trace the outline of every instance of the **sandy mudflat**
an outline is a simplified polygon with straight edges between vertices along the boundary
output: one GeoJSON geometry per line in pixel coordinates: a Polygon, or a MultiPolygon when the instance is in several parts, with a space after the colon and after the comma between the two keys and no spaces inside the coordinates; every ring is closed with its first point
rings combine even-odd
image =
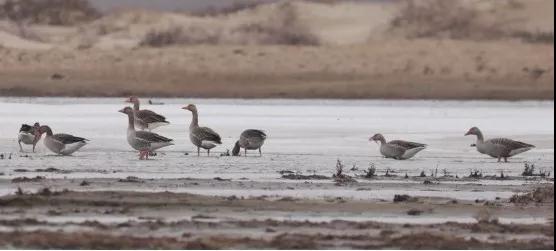
{"type": "Polygon", "coordinates": [[[416,101],[262,100],[219,100],[153,99],[164,104],[144,106],[166,115],[171,125],[157,129],[158,133],[175,139],[177,145],[162,150],[150,161],[139,161],[125,140],[126,118],[116,111],[124,106],[122,98],[1,98],[0,117],[6,118],[0,130],[0,183],[0,247],[35,248],[448,248],[506,248],[510,249],[553,248],[553,211],[554,163],[553,102],[416,101]],[[36,153],[18,152],[16,137],[20,124],[36,121],[52,126],[55,132],[68,132],[91,139],[91,143],[71,157],[52,156],[40,142],[36,153]],[[535,144],[538,148],[511,159],[510,163],[497,163],[494,159],[479,155],[470,145],[475,140],[462,134],[472,125],[480,125],[489,137],[506,136],[535,144]],[[209,157],[192,154],[195,150],[188,140],[186,128],[191,116],[178,108],[188,103],[198,103],[202,124],[210,126],[222,135],[223,144],[209,157]],[[375,132],[382,132],[389,137],[428,143],[429,147],[409,162],[380,158],[377,145],[367,140],[375,132]],[[240,157],[222,156],[247,126],[266,130],[269,136],[261,158],[255,153],[240,157]],[[333,179],[338,159],[344,166],[344,173],[353,178],[354,182],[333,179]],[[547,177],[523,177],[524,163],[535,164],[535,175],[545,173],[547,177]],[[376,177],[366,178],[366,172],[370,166],[376,167],[376,177]],[[523,195],[541,188],[534,196],[517,199],[513,195],[523,195]],[[469,177],[475,171],[483,176],[469,177]]]}

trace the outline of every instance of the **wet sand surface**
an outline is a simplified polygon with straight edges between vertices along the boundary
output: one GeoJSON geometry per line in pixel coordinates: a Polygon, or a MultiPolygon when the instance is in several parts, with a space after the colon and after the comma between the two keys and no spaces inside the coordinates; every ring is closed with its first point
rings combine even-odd
{"type": "Polygon", "coordinates": [[[147,107],[167,115],[172,124],[156,132],[176,139],[176,146],[161,150],[150,161],[140,161],[125,141],[125,118],[115,112],[123,106],[120,99],[3,99],[1,114],[6,120],[0,131],[0,191],[0,247],[7,248],[383,248],[458,248],[553,249],[554,187],[553,102],[481,102],[301,101],[162,100],[165,105],[147,107]],[[52,156],[40,143],[37,153],[20,153],[14,139],[20,124],[36,121],[49,124],[56,130],[91,138],[91,143],[71,157],[52,156]],[[492,136],[503,135],[535,144],[538,148],[503,163],[480,155],[469,145],[475,140],[461,136],[472,125],[480,125],[492,136]],[[190,115],[177,109],[184,103],[198,103],[201,110],[201,123],[211,126],[222,135],[224,143],[212,157],[191,155],[194,150],[186,137],[190,115]],[[380,131],[392,137],[429,143],[429,147],[412,160],[398,161],[380,158],[377,146],[367,141],[368,136],[380,131]],[[266,129],[270,136],[261,158],[254,153],[246,157],[234,157],[224,154],[245,126],[266,129]],[[522,176],[525,163],[535,166],[534,176],[522,176]],[[343,168],[343,176],[333,178],[339,160],[343,168]],[[371,166],[377,170],[372,178],[366,173],[371,166]],[[510,115],[517,112],[523,116],[518,120],[510,115]],[[500,122],[511,126],[500,127],[500,122]]]}
{"type": "MultiPolygon", "coordinates": [[[[51,190],[41,190],[32,194],[25,191],[39,184],[19,183],[22,193],[0,198],[2,216],[0,220],[0,244],[5,247],[60,248],[291,248],[495,248],[520,249],[553,248],[553,201],[527,204],[514,204],[505,199],[490,201],[470,201],[428,197],[412,197],[400,202],[352,200],[342,198],[314,199],[299,199],[288,197],[264,197],[208,196],[172,192],[151,193],[117,191],[85,192],[110,183],[116,187],[124,181],[93,180],[85,183],[87,188],[80,192],[51,190]],[[25,231],[25,237],[14,235],[25,231]]],[[[73,180],[55,181],[62,186],[78,190],[73,180]]],[[[215,181],[194,180],[201,184],[211,184],[215,181]]],[[[547,185],[552,191],[553,198],[553,185],[547,185]]]]}

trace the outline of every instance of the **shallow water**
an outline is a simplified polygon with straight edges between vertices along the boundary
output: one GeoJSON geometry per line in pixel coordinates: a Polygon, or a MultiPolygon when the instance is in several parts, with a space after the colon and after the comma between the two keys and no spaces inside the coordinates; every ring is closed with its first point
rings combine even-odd
{"type": "MultiPolygon", "coordinates": [[[[259,100],[191,99],[156,99],[165,105],[142,105],[143,109],[150,109],[166,116],[172,124],[155,130],[159,134],[175,139],[176,145],[162,149],[152,161],[138,161],[136,153],[127,145],[126,136],[127,118],[117,111],[125,106],[124,99],[96,98],[0,98],[0,115],[3,119],[0,125],[0,153],[14,153],[12,160],[0,160],[0,179],[10,179],[16,176],[31,176],[41,175],[51,178],[123,178],[130,176],[145,178],[246,178],[254,181],[279,180],[281,170],[329,175],[335,171],[336,160],[341,159],[349,174],[360,173],[373,163],[381,175],[388,169],[400,174],[418,175],[421,171],[463,176],[476,169],[487,175],[501,174],[517,176],[521,173],[525,161],[535,163],[536,167],[554,173],[554,102],[418,101],[259,100]],[[68,133],[90,139],[91,143],[70,157],[53,156],[40,142],[37,153],[19,153],[16,139],[20,124],[36,122],[50,125],[55,133],[68,133]],[[511,163],[502,163],[478,153],[470,146],[475,138],[462,136],[471,126],[479,126],[487,137],[504,136],[534,144],[537,148],[511,159],[511,163]],[[214,155],[197,157],[193,146],[188,140],[188,125],[191,119],[190,112],[179,109],[187,103],[197,103],[200,114],[200,124],[211,127],[223,137],[223,145],[214,150],[214,155]],[[401,139],[425,143],[430,146],[411,160],[403,161],[384,159],[378,153],[378,145],[368,141],[370,135],[381,132],[389,139],[401,139]],[[253,151],[249,157],[219,157],[220,153],[232,148],[242,129],[255,128],[266,130],[269,137],[263,149],[263,158],[253,151]],[[70,171],[70,173],[17,173],[16,169],[31,170],[50,167],[70,171]],[[348,171],[354,166],[360,171],[348,171]]],[[[482,198],[509,197],[510,190],[507,194],[483,192],[482,198]]],[[[215,191],[188,191],[206,194],[224,194],[215,187],[215,191]]],[[[392,190],[375,195],[379,198],[390,196],[392,190]]],[[[260,195],[256,190],[236,192],[260,195]]],[[[320,193],[313,191],[305,195],[321,197],[320,193]]],[[[0,188],[0,192],[11,193],[14,189],[0,188]]],[[[420,194],[427,191],[414,191],[420,194]]]]}
{"type": "MultiPolygon", "coordinates": [[[[468,223],[475,223],[477,220],[472,216],[440,216],[436,215],[432,216],[401,216],[397,214],[387,215],[334,215],[308,214],[282,214],[274,212],[272,216],[255,214],[251,215],[247,218],[237,217],[231,218],[234,220],[265,220],[270,219],[280,221],[302,221],[318,223],[323,222],[330,222],[338,220],[342,220],[360,222],[368,222],[368,221],[399,224],[438,224],[447,222],[468,223]]],[[[116,216],[96,216],[58,216],[36,217],[36,220],[51,223],[74,223],[76,224],[95,221],[99,223],[108,224],[115,224],[129,222],[129,221],[140,222],[151,221],[149,220],[136,217],[116,216]]],[[[502,217],[498,219],[500,223],[507,224],[544,224],[548,222],[548,219],[537,217],[521,217],[517,218],[513,217],[502,217]]],[[[173,222],[178,222],[184,220],[191,220],[207,222],[216,222],[230,220],[229,218],[218,218],[196,219],[192,216],[188,217],[182,217],[170,218],[166,221],[173,222]]],[[[14,220],[20,217],[6,217],[2,216],[0,219],[5,220],[14,220]]],[[[7,228],[3,230],[0,225],[0,231],[9,231],[12,228],[7,228]]]]}

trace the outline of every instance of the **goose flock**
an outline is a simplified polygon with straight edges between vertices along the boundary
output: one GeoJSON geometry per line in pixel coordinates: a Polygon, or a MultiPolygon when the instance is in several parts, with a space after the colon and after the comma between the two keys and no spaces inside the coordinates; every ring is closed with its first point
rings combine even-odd
{"type": "MultiPolygon", "coordinates": [[[[147,159],[157,150],[174,144],[173,140],[153,132],[156,128],[170,124],[165,117],[150,110],[141,110],[139,98],[135,96],[131,96],[125,101],[134,105],[125,107],[118,111],[128,116],[127,143],[134,149],[138,151],[140,160],[147,159]]],[[[23,151],[22,143],[26,145],[31,145],[34,153],[37,144],[45,133],[44,144],[51,152],[61,155],[71,155],[86,145],[89,140],[84,138],[62,133],[54,134],[52,129],[47,125],[42,125],[37,122],[32,126],[25,124],[21,126],[18,136],[19,151],[23,151]]],[[[474,145],[479,153],[498,159],[498,162],[508,162],[508,158],[535,148],[534,145],[506,138],[485,139],[483,134],[478,127],[472,127],[464,136],[475,135],[477,139],[474,145]]],[[[211,128],[199,125],[199,115],[198,108],[193,103],[181,108],[191,112],[192,117],[189,129],[189,137],[192,144],[197,147],[197,155],[201,156],[201,149],[206,150],[209,157],[212,149],[222,144],[221,136],[211,128]]],[[[368,140],[376,142],[380,145],[379,151],[384,157],[399,160],[408,160],[427,148],[426,144],[400,140],[387,141],[383,134],[377,133],[368,140]]],[[[244,152],[245,157],[248,150],[257,150],[262,157],[262,148],[268,135],[262,130],[254,129],[247,129],[240,134],[239,140],[236,141],[232,151],[232,156],[239,156],[242,148],[244,152]]]]}

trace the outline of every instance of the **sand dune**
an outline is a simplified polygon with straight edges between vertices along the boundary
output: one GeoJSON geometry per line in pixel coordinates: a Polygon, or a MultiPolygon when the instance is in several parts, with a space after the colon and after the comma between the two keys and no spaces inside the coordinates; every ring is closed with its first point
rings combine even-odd
{"type": "MultiPolygon", "coordinates": [[[[189,14],[140,10],[123,10],[110,14],[92,22],[63,28],[58,27],[55,33],[51,28],[40,26],[30,26],[26,28],[37,35],[43,43],[49,43],[60,48],[75,48],[75,41],[86,41],[90,47],[112,40],[116,43],[122,40],[132,41],[135,43],[129,43],[130,49],[138,45],[150,31],[162,31],[177,27],[187,31],[189,39],[202,41],[202,37],[212,35],[217,37],[215,43],[222,44],[264,44],[265,40],[257,39],[256,34],[243,32],[239,29],[244,26],[255,25],[270,27],[286,22],[291,30],[302,26],[305,32],[315,35],[323,45],[344,45],[365,43],[370,39],[395,39],[412,35],[412,27],[392,27],[391,22],[400,15],[408,15],[406,3],[397,1],[383,3],[355,2],[340,2],[329,4],[299,1],[265,4],[232,13],[213,16],[197,16],[189,14]],[[247,38],[243,35],[252,36],[247,38]]],[[[460,8],[473,12],[476,28],[487,27],[506,32],[542,32],[553,33],[554,2],[549,0],[509,0],[505,1],[459,0],[460,7],[452,3],[454,13],[448,13],[443,19],[456,18],[460,8]]],[[[435,7],[438,0],[416,1],[414,9],[421,13],[408,13],[412,15],[421,15],[413,19],[421,21],[411,25],[431,26],[433,21],[426,16],[437,11],[444,11],[443,7],[435,7]]],[[[23,43],[7,43],[4,38],[0,42],[4,47],[23,49],[46,49],[43,47],[36,47],[23,43]]],[[[9,26],[5,21],[0,30],[13,33],[16,28],[5,28],[9,26]]],[[[454,29],[462,29],[466,27],[450,27],[454,29]]],[[[467,21],[460,17],[461,21],[467,21]]]]}
{"type": "Polygon", "coordinates": [[[91,22],[72,26],[57,27],[41,25],[26,26],[25,33],[35,39],[24,39],[7,21],[0,25],[0,91],[1,95],[22,95],[117,96],[129,93],[170,96],[231,97],[422,98],[553,99],[554,66],[553,27],[553,0],[509,0],[505,1],[461,0],[455,10],[431,0],[408,6],[403,2],[353,2],[343,1],[328,3],[293,1],[259,5],[235,12],[218,15],[199,15],[141,10],[122,10],[91,22]],[[64,75],[63,79],[50,79],[53,74],[64,75]],[[446,15],[430,15],[447,11],[446,15]]]}

